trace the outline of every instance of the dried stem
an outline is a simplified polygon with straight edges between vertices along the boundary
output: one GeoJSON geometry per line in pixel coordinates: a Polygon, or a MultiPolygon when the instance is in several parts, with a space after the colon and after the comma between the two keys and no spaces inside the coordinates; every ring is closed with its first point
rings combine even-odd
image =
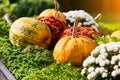
{"type": "Polygon", "coordinates": [[[54,0],[55,7],[55,11],[56,9],[58,12],[59,8],[59,4],[57,0],[54,0]]]}
{"type": "Polygon", "coordinates": [[[101,17],[102,14],[100,13],[93,19],[96,20],[101,17]]]}
{"type": "Polygon", "coordinates": [[[81,18],[77,17],[74,22],[73,27],[72,38],[76,38],[77,36],[76,37],[77,33],[77,26],[78,22],[80,19],[81,18]]]}
{"type": "Polygon", "coordinates": [[[5,14],[4,17],[6,21],[7,21],[10,26],[12,25],[12,21],[9,16],[9,14],[5,14]]]}

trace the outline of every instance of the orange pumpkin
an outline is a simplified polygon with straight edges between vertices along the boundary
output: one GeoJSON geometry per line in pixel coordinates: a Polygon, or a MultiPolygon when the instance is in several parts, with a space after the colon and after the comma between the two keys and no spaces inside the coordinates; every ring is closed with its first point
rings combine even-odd
{"type": "Polygon", "coordinates": [[[66,19],[63,13],[59,11],[59,3],[56,1],[58,0],[54,0],[55,5],[55,9],[47,9],[40,13],[39,17],[48,16],[46,17],[52,16],[61,21],[67,22],[66,21],[66,19]]]}
{"type": "Polygon", "coordinates": [[[76,36],[76,26],[77,28],[76,23],[77,22],[79,18],[77,18],[74,24],[73,30],[72,37],[70,36],[66,36],[60,39],[55,46],[55,47],[53,51],[53,55],[54,59],[58,62],[56,63],[65,63],[70,62],[76,65],[81,65],[83,61],[86,57],[90,55],[90,53],[96,46],[95,42],[91,39],[87,37],[83,36],[76,36]]]}

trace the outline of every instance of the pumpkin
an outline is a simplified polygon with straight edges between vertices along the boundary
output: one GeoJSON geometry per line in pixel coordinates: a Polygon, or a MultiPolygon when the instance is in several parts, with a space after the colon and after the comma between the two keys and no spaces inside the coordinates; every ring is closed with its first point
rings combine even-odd
{"type": "Polygon", "coordinates": [[[9,33],[9,38],[12,44],[15,45],[22,47],[25,47],[30,44],[33,45],[37,45],[43,48],[46,48],[50,45],[51,41],[51,33],[49,27],[43,23],[33,18],[26,17],[22,17],[18,19],[11,24],[11,27],[9,33]]]}
{"type": "Polygon", "coordinates": [[[116,37],[116,38],[120,39],[120,30],[116,31],[114,31],[111,35],[112,37],[116,37]]]}
{"type": "Polygon", "coordinates": [[[95,42],[91,39],[85,36],[76,36],[76,29],[77,25],[76,27],[76,21],[77,23],[79,19],[78,17],[74,23],[72,36],[67,36],[63,37],[59,40],[55,46],[54,50],[53,51],[53,56],[57,63],[65,63],[70,62],[75,65],[79,65],[78,66],[82,64],[83,60],[88,56],[91,54],[90,53],[96,46],[95,42]]]}
{"type": "Polygon", "coordinates": [[[57,0],[54,0],[55,5],[55,9],[47,9],[43,11],[40,13],[39,17],[47,16],[50,17],[48,16],[53,16],[57,19],[61,21],[67,22],[66,21],[66,19],[63,13],[59,11],[59,2],[58,4],[57,0]]]}

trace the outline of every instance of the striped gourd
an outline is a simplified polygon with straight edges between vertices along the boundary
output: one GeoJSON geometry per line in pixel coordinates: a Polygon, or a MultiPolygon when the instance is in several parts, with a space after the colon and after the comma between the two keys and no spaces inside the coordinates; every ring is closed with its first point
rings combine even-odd
{"type": "Polygon", "coordinates": [[[22,47],[25,47],[30,44],[33,45],[38,45],[43,48],[48,48],[49,44],[50,46],[51,38],[51,33],[49,27],[47,26],[43,23],[39,21],[32,18],[24,17],[17,19],[11,26],[9,34],[9,38],[12,44],[15,45],[22,47]]]}

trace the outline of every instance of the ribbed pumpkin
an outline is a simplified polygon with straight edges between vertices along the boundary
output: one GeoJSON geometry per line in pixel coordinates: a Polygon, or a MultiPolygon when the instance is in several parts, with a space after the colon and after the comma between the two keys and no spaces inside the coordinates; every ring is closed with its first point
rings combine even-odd
{"type": "Polygon", "coordinates": [[[61,21],[67,22],[66,21],[65,17],[63,13],[59,11],[59,2],[58,4],[57,0],[54,0],[55,5],[55,9],[47,9],[40,13],[39,17],[44,17],[45,16],[50,17],[48,16],[53,16],[57,19],[61,21]]]}
{"type": "Polygon", "coordinates": [[[50,45],[51,41],[51,33],[49,27],[47,26],[43,23],[33,18],[23,17],[16,20],[16,21],[11,24],[11,27],[9,33],[9,38],[12,44],[15,45],[22,47],[25,47],[30,44],[33,45],[37,45],[43,48],[46,48],[50,45]]]}
{"type": "Polygon", "coordinates": [[[69,62],[73,63],[73,64],[78,66],[82,64],[83,60],[88,56],[89,56],[90,53],[96,46],[95,42],[91,39],[87,37],[83,36],[81,36],[77,37],[76,34],[76,29],[77,25],[76,27],[76,21],[77,23],[79,18],[77,18],[74,24],[73,31],[73,32],[72,36],[66,36],[60,39],[55,46],[55,47],[53,51],[53,55],[54,59],[58,62],[56,63],[65,63],[69,62]]]}

